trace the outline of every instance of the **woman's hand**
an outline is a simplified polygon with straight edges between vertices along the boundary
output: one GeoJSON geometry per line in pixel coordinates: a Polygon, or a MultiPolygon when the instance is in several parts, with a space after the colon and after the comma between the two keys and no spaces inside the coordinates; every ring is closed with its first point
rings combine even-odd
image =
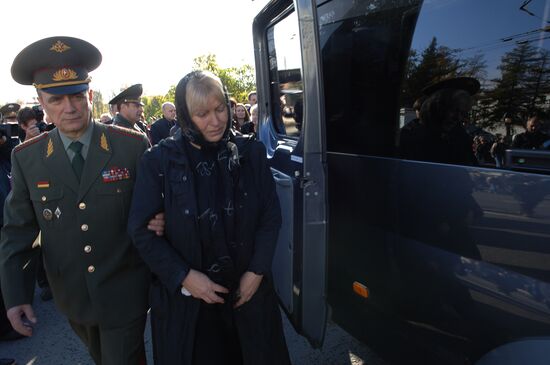
{"type": "Polygon", "coordinates": [[[163,212],[156,214],[149,222],[147,228],[151,231],[155,232],[157,236],[161,236],[164,234],[165,220],[164,216],[164,212],[163,212]]]}
{"type": "Polygon", "coordinates": [[[188,291],[189,291],[194,298],[201,299],[210,304],[217,303],[224,303],[224,299],[217,295],[216,293],[229,293],[228,289],[222,286],[217,284],[211,280],[204,274],[198,271],[191,269],[181,285],[188,291]]]}
{"type": "Polygon", "coordinates": [[[234,306],[236,308],[249,301],[256,292],[263,278],[263,275],[259,275],[252,272],[246,271],[241,278],[237,297],[238,299],[234,306]]]}

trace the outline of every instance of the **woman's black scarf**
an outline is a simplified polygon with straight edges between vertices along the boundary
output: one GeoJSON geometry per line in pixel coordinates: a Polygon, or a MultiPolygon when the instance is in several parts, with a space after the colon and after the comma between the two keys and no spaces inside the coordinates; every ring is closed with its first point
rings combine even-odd
{"type": "Polygon", "coordinates": [[[178,120],[181,126],[184,148],[188,157],[194,176],[195,188],[198,210],[198,229],[202,247],[202,269],[212,280],[226,287],[232,291],[238,287],[238,278],[234,269],[235,254],[238,246],[235,242],[235,189],[238,185],[239,171],[239,152],[230,132],[230,111],[227,93],[225,93],[228,113],[228,123],[224,134],[219,142],[208,142],[192,121],[186,104],[186,90],[188,82],[193,78],[200,75],[200,71],[196,71],[189,74],[180,81],[176,88],[175,103],[178,120]]]}

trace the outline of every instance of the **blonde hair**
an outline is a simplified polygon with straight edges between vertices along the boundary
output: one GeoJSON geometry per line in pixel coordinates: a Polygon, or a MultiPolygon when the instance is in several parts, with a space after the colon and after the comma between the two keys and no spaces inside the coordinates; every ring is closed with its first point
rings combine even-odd
{"type": "Polygon", "coordinates": [[[186,86],[186,93],[185,100],[190,117],[193,115],[194,111],[207,104],[207,99],[212,95],[222,103],[226,104],[223,85],[220,79],[215,75],[207,71],[201,71],[201,73],[197,76],[190,79],[186,86]]]}

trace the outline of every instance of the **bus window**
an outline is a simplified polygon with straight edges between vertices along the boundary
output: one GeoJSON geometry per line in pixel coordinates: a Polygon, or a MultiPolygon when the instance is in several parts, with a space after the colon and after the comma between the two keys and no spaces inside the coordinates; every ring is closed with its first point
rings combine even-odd
{"type": "Polygon", "coordinates": [[[298,24],[296,13],[292,12],[267,31],[270,75],[272,115],[275,130],[280,134],[292,137],[298,137],[302,128],[303,116],[303,91],[302,78],[301,55],[298,24]]]}
{"type": "Polygon", "coordinates": [[[318,7],[319,34],[322,55],[325,104],[327,151],[334,152],[391,157],[395,156],[395,137],[398,129],[399,105],[399,90],[407,57],[414,25],[420,6],[420,1],[355,1],[327,1],[318,7]]]}
{"type": "Polygon", "coordinates": [[[424,2],[419,15],[407,62],[406,73],[401,87],[398,144],[398,156],[406,159],[452,164],[515,169],[549,173],[550,169],[550,127],[548,110],[550,105],[550,66],[548,8],[550,1],[532,1],[526,9],[510,2],[465,0],[458,2],[424,2]]]}

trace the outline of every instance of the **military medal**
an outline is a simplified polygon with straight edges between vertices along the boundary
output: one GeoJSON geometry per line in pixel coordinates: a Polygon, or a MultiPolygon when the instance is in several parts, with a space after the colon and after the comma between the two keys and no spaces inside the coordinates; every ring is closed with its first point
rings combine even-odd
{"type": "Polygon", "coordinates": [[[106,183],[123,180],[130,179],[130,172],[128,168],[123,168],[113,167],[113,168],[105,170],[102,171],[102,174],[103,182],[106,183]]]}
{"type": "Polygon", "coordinates": [[[60,211],[59,207],[57,207],[54,213],[57,219],[59,219],[60,215],[61,215],[61,211],[60,211]]]}
{"type": "Polygon", "coordinates": [[[42,189],[51,187],[50,186],[49,181],[38,181],[37,184],[37,188],[42,189]]]}
{"type": "Polygon", "coordinates": [[[51,210],[49,209],[44,209],[43,211],[43,215],[44,219],[48,221],[52,220],[53,216],[53,214],[51,210]]]}

